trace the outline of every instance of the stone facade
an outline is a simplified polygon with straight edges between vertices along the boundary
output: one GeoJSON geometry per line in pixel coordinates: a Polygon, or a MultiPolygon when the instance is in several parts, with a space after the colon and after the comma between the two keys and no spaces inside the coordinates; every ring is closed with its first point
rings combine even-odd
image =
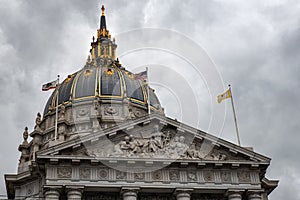
{"type": "Polygon", "coordinates": [[[102,199],[210,199],[224,199],[228,200],[247,199],[267,199],[268,194],[276,187],[278,181],[269,181],[263,176],[271,160],[246,148],[240,147],[203,132],[198,131],[182,124],[176,126],[177,122],[159,115],[154,114],[128,123],[124,122],[123,126],[117,126],[109,131],[94,133],[88,136],[73,139],[57,145],[53,148],[48,148],[37,152],[35,161],[28,164],[28,170],[16,175],[7,175],[6,180],[8,185],[13,192],[10,197],[16,198],[26,196],[42,196],[48,199],[59,199],[63,198],[72,199],[92,199],[96,197],[102,199]],[[154,146],[149,153],[140,154],[143,148],[149,149],[150,138],[160,137],[160,139],[166,137],[165,133],[169,133],[170,140],[167,146],[154,146]],[[189,142],[181,140],[177,145],[187,147],[175,157],[170,157],[168,151],[173,151],[172,146],[176,145],[171,141],[177,141],[176,136],[184,134],[185,138],[193,138],[189,142]],[[131,137],[141,140],[140,150],[136,149],[136,141],[129,139],[131,137]],[[120,154],[113,154],[116,150],[115,146],[124,143],[124,149],[118,148],[120,154]],[[96,155],[94,151],[100,147],[102,151],[107,150],[102,154],[96,155]],[[32,180],[23,185],[18,183],[25,180],[32,180]],[[140,135],[141,131],[144,135],[138,138],[133,135],[140,135]],[[160,152],[163,148],[164,152],[156,156],[156,152],[160,152]],[[125,137],[129,138],[126,144],[125,137]],[[19,176],[27,172],[27,175],[19,176]],[[109,134],[113,132],[119,134],[109,134]]]}
{"type": "Polygon", "coordinates": [[[21,153],[17,174],[5,175],[8,199],[18,199],[75,200],[79,199],[92,200],[194,200],[267,200],[269,193],[277,187],[278,181],[269,180],[264,176],[270,163],[270,159],[249,149],[238,146],[169,118],[164,115],[164,111],[151,88],[141,80],[136,80],[135,75],[124,68],[116,57],[116,45],[106,28],[103,6],[100,27],[97,33],[97,41],[93,37],[91,55],[83,69],[71,75],[58,86],[48,101],[43,116],[37,113],[34,130],[30,134],[26,126],[23,135],[24,141],[20,144],[18,149],[21,153]],[[58,93],[62,96],[57,106],[55,99],[58,93]],[[117,87],[118,91],[111,90],[109,95],[101,93],[117,87]],[[77,83],[86,84],[87,88],[77,87],[77,83]],[[138,92],[134,95],[127,93],[129,89],[138,92]],[[105,83],[107,87],[101,87],[99,83],[105,83]],[[28,141],[29,135],[33,140],[28,141]],[[114,92],[121,94],[116,96],[114,92]]]}

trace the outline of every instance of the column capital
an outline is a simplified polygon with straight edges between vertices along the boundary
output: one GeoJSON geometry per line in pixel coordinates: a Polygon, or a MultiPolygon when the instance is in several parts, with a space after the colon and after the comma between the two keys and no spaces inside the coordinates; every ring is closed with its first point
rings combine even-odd
{"type": "Polygon", "coordinates": [[[59,200],[61,188],[61,186],[44,186],[44,194],[45,200],[59,200]]]}
{"type": "Polygon", "coordinates": [[[176,198],[178,200],[189,200],[191,196],[191,194],[193,191],[193,189],[180,188],[176,188],[174,194],[175,192],[176,198]]]}
{"type": "Polygon", "coordinates": [[[141,189],[138,187],[122,187],[121,190],[121,194],[122,194],[126,192],[132,192],[139,193],[137,192],[141,189]]]}
{"type": "Polygon", "coordinates": [[[68,200],[81,200],[82,196],[82,195],[84,188],[83,186],[66,186],[66,188],[67,196],[68,200]]]}
{"type": "Polygon", "coordinates": [[[58,186],[52,185],[50,186],[47,185],[43,186],[44,193],[48,192],[49,191],[53,191],[51,192],[57,191],[58,193],[62,190],[62,186],[58,186]]]}
{"type": "Polygon", "coordinates": [[[230,189],[226,191],[225,196],[229,197],[228,198],[228,200],[242,200],[242,194],[246,191],[242,189],[230,189]]]}
{"type": "Polygon", "coordinates": [[[136,200],[137,198],[137,194],[139,190],[139,188],[137,187],[122,187],[121,190],[121,195],[123,196],[123,200],[136,200]]]}
{"type": "Polygon", "coordinates": [[[260,200],[262,199],[261,194],[265,191],[261,190],[248,190],[246,194],[247,194],[247,196],[248,200],[260,200]]]}

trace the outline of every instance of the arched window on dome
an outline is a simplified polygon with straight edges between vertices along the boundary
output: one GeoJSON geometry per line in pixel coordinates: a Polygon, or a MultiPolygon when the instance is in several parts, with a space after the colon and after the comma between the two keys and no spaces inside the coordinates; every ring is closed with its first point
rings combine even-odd
{"type": "Polygon", "coordinates": [[[124,75],[125,82],[126,86],[126,91],[127,97],[139,100],[143,102],[144,102],[144,97],[142,87],[138,80],[135,80],[130,78],[126,75],[124,75]]]}
{"type": "Polygon", "coordinates": [[[116,70],[112,68],[102,68],[101,71],[101,81],[100,85],[101,89],[101,95],[104,96],[121,96],[121,90],[120,77],[117,71],[118,70],[116,70]]]}

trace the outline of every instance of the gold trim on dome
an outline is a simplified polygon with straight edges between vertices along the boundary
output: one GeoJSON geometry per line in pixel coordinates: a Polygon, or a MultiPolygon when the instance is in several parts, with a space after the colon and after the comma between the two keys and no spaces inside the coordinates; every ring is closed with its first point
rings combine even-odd
{"type": "Polygon", "coordinates": [[[135,78],[133,73],[129,72],[130,71],[125,71],[125,73],[130,79],[134,79],[135,78]]]}
{"type": "Polygon", "coordinates": [[[123,73],[122,74],[122,70],[120,70],[114,63],[114,65],[118,72],[120,78],[121,88],[121,96],[124,98],[127,91],[126,85],[123,73]]]}
{"type": "Polygon", "coordinates": [[[73,73],[72,75],[68,75],[68,77],[66,78],[64,83],[66,84],[70,82],[71,80],[75,75],[73,73]]]}
{"type": "Polygon", "coordinates": [[[143,93],[144,99],[145,104],[147,101],[148,103],[148,95],[146,95],[147,93],[147,89],[144,87],[148,85],[146,82],[146,84],[140,80],[139,81],[139,82],[141,85],[143,93]]]}
{"type": "Polygon", "coordinates": [[[75,93],[74,88],[76,83],[78,79],[79,74],[78,76],[79,73],[80,75],[80,71],[79,71],[75,73],[74,72],[74,76],[75,76],[71,87],[70,94],[70,98],[73,99],[73,93],[75,93]]]}
{"type": "Polygon", "coordinates": [[[97,47],[98,54],[98,57],[100,57],[101,53],[101,43],[99,39],[97,47]]]}
{"type": "Polygon", "coordinates": [[[83,72],[84,71],[79,71],[81,72],[78,72],[76,77],[75,78],[73,82],[72,89],[72,99],[75,99],[76,97],[76,90],[78,79],[83,72]]]}
{"type": "Polygon", "coordinates": [[[74,98],[74,100],[78,101],[79,100],[92,98],[96,98],[96,96],[83,96],[85,97],[74,98]]]}
{"type": "Polygon", "coordinates": [[[144,105],[146,105],[146,102],[133,98],[129,98],[129,100],[140,103],[144,105]]]}
{"type": "Polygon", "coordinates": [[[96,68],[96,74],[95,89],[95,96],[99,96],[100,92],[100,88],[98,88],[99,84],[98,85],[100,77],[99,76],[99,68],[96,68]]]}
{"type": "Polygon", "coordinates": [[[108,76],[112,76],[114,73],[114,69],[110,68],[108,68],[104,71],[108,76]]]}
{"type": "Polygon", "coordinates": [[[56,107],[55,103],[56,105],[56,99],[58,92],[59,87],[57,87],[54,92],[53,99],[52,97],[51,103],[49,107],[49,108],[53,108],[52,109],[56,107]]]}
{"type": "Polygon", "coordinates": [[[87,78],[93,73],[93,70],[89,69],[86,69],[84,72],[84,77],[87,78]]]}

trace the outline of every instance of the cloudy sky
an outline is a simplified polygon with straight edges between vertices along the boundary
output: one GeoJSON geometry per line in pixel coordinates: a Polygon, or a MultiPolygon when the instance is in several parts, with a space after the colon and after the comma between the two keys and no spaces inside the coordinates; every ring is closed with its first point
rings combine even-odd
{"type": "MultiPolygon", "coordinates": [[[[247,1],[230,0],[158,1],[124,1],[114,1],[100,1],[106,5],[107,23],[111,34],[116,37],[120,49],[129,32],[151,28],[150,31],[163,29],[166,35],[171,34],[175,39],[179,35],[184,38],[175,42],[170,40],[171,48],[182,47],[181,55],[174,55],[167,51],[160,51],[158,47],[146,52],[141,51],[124,55],[120,61],[133,70],[140,70],[144,64],[152,66],[151,78],[168,116],[175,118],[235,143],[236,143],[230,100],[218,105],[212,101],[218,89],[221,93],[229,82],[233,87],[234,97],[242,145],[254,147],[256,151],[273,159],[267,173],[268,179],[280,179],[279,187],[270,195],[272,200],[289,199],[300,199],[300,168],[299,147],[300,92],[297,88],[300,84],[300,1],[277,0],[263,1],[259,0],[247,1]],[[201,71],[194,74],[191,65],[182,59],[199,53],[204,65],[196,67],[201,71]],[[198,115],[195,123],[189,114],[196,111],[198,115]],[[190,88],[186,93],[182,93],[184,87],[190,88]],[[163,73],[165,81],[159,84],[163,73]],[[185,98],[192,93],[194,98],[185,98]],[[187,117],[182,117],[182,113],[187,113],[187,117]],[[225,114],[224,127],[222,120],[225,114]],[[191,43],[196,46],[186,45],[191,43]],[[208,71],[213,71],[211,75],[208,71]],[[180,105],[180,110],[176,109],[180,105]]],[[[16,0],[0,0],[0,121],[1,125],[0,156],[0,198],[6,194],[3,177],[3,173],[15,173],[20,154],[17,149],[22,140],[22,134],[25,126],[33,130],[36,112],[42,112],[50,93],[41,93],[41,84],[53,80],[59,74],[63,77],[81,68],[85,62],[92,36],[95,35],[99,22],[99,0],[54,0],[48,1],[32,0],[28,1],[16,0]]],[[[157,40],[162,39],[163,35],[156,35],[157,40]]],[[[167,41],[158,43],[168,46],[167,41]]],[[[140,37],[132,41],[138,43],[140,37]]]]}

